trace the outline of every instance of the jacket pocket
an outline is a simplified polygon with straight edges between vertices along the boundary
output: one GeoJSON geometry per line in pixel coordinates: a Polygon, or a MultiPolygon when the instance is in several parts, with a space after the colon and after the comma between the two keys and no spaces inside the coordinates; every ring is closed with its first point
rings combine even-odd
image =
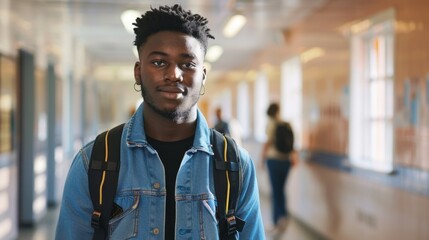
{"type": "Polygon", "coordinates": [[[213,200],[202,200],[202,203],[204,207],[209,214],[216,223],[217,223],[216,214],[216,208],[215,204],[213,200]]]}
{"type": "Polygon", "coordinates": [[[212,199],[204,199],[206,200],[201,200],[201,204],[200,221],[200,233],[201,239],[218,239],[218,222],[216,216],[216,208],[215,201],[212,199]]]}
{"type": "Polygon", "coordinates": [[[121,196],[115,198],[115,202],[124,209],[122,213],[116,216],[109,221],[109,239],[129,239],[137,236],[138,223],[138,219],[140,195],[136,194],[130,196],[121,196]]]}

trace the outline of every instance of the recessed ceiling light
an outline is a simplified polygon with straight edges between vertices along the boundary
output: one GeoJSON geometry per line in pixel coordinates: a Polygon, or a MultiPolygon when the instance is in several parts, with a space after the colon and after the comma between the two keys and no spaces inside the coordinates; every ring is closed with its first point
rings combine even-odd
{"type": "Polygon", "coordinates": [[[232,37],[236,35],[241,29],[245,24],[246,22],[247,21],[245,16],[238,14],[230,18],[223,30],[223,35],[226,37],[232,37]]]}
{"type": "Polygon", "coordinates": [[[141,16],[141,14],[139,11],[133,10],[125,10],[121,15],[121,20],[125,28],[129,33],[134,34],[134,25],[131,25],[135,22],[136,18],[137,18],[141,16]]]}

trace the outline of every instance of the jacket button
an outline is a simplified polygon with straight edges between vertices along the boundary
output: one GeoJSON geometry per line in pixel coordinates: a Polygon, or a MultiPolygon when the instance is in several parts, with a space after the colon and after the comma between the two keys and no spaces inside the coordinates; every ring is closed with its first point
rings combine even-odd
{"type": "Polygon", "coordinates": [[[155,189],[159,189],[160,187],[160,183],[156,182],[158,183],[154,183],[153,186],[155,189]]]}
{"type": "Polygon", "coordinates": [[[159,233],[159,228],[155,228],[152,230],[153,234],[158,235],[159,233]]]}

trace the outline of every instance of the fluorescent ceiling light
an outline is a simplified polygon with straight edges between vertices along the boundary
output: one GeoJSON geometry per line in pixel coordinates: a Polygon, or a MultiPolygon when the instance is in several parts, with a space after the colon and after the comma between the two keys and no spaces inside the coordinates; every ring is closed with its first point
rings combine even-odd
{"type": "Polygon", "coordinates": [[[310,49],[302,53],[301,53],[300,57],[302,62],[305,63],[306,63],[312,60],[320,57],[324,55],[325,53],[325,52],[322,48],[314,47],[310,49]]]}
{"type": "Polygon", "coordinates": [[[230,19],[225,26],[223,30],[223,35],[226,37],[232,37],[236,35],[246,23],[246,17],[242,15],[234,15],[234,16],[230,18],[230,19]]]}
{"type": "Polygon", "coordinates": [[[205,60],[209,62],[213,62],[217,61],[222,54],[223,52],[223,48],[221,46],[217,45],[213,45],[208,49],[205,60]]]}
{"type": "Polygon", "coordinates": [[[121,15],[121,20],[125,28],[129,33],[134,34],[134,25],[131,25],[135,22],[136,18],[137,18],[141,16],[141,14],[139,11],[133,10],[125,10],[121,15]]]}

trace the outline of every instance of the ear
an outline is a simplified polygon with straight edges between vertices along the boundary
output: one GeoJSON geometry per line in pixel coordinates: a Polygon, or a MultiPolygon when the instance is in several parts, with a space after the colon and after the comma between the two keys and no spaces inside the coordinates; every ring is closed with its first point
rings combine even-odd
{"type": "Polygon", "coordinates": [[[134,73],[135,81],[137,85],[141,85],[141,81],[140,70],[141,69],[140,66],[140,62],[136,62],[134,68],[134,73]]]}
{"type": "Polygon", "coordinates": [[[206,77],[207,71],[205,67],[203,69],[203,79],[202,84],[204,85],[206,81],[206,77]]]}

